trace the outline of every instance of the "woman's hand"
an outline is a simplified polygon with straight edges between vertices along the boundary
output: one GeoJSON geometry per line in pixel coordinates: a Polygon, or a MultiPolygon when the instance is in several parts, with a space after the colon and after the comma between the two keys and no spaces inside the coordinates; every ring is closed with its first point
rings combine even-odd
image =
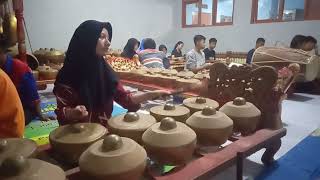
{"type": "Polygon", "coordinates": [[[171,92],[164,90],[157,90],[149,92],[151,97],[151,99],[157,99],[163,96],[169,95],[171,92]]]}
{"type": "Polygon", "coordinates": [[[46,115],[41,114],[39,117],[40,119],[40,121],[46,122],[51,120],[51,118],[46,116],[46,115]]]}
{"type": "Polygon", "coordinates": [[[66,119],[73,121],[78,121],[87,119],[88,115],[88,112],[85,106],[81,105],[80,105],[73,108],[67,108],[65,109],[65,113],[66,119]]]}
{"type": "Polygon", "coordinates": [[[163,90],[154,90],[156,91],[151,91],[149,92],[136,94],[131,96],[131,99],[134,104],[139,104],[149,100],[154,100],[159,98],[163,96],[169,95],[171,92],[163,90]]]}

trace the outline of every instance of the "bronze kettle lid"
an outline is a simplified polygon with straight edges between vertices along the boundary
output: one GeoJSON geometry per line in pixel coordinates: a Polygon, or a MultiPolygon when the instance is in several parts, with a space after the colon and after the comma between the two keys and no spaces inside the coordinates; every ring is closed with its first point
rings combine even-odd
{"type": "Polygon", "coordinates": [[[125,137],[121,137],[117,135],[112,134],[107,136],[103,139],[96,142],[89,147],[81,156],[79,161],[80,169],[88,173],[102,175],[119,174],[130,171],[140,165],[145,163],[147,159],[147,154],[144,148],[137,143],[133,140],[125,137]]]}
{"type": "Polygon", "coordinates": [[[133,130],[145,130],[149,127],[157,122],[155,118],[152,116],[148,114],[145,114],[133,112],[127,112],[129,113],[119,115],[111,118],[108,122],[109,126],[110,126],[116,129],[133,130]]]}
{"type": "Polygon", "coordinates": [[[103,138],[105,139],[100,140],[89,147],[88,151],[95,152],[100,152],[99,154],[95,154],[104,158],[106,158],[117,157],[122,156],[133,151],[135,151],[136,147],[140,145],[131,139],[126,137],[121,137],[117,135],[113,134],[110,134],[103,138]]]}
{"type": "Polygon", "coordinates": [[[177,76],[183,78],[190,78],[194,77],[195,74],[191,71],[187,70],[183,70],[183,71],[178,72],[177,76]]]}
{"type": "Polygon", "coordinates": [[[177,75],[178,74],[177,70],[173,69],[166,69],[162,71],[161,74],[169,76],[177,75]]]}
{"type": "Polygon", "coordinates": [[[208,98],[200,97],[191,97],[193,98],[188,98],[183,101],[183,104],[187,107],[188,107],[201,110],[206,107],[208,106],[211,107],[215,108],[215,109],[219,107],[219,103],[218,102],[208,98]]]}
{"type": "Polygon", "coordinates": [[[140,69],[134,69],[129,72],[136,74],[141,74],[141,75],[146,73],[147,72],[146,69],[142,68],[138,68],[140,69]]]}
{"type": "Polygon", "coordinates": [[[16,156],[13,156],[8,158],[3,161],[0,167],[0,172],[2,172],[0,175],[0,179],[5,178],[3,179],[10,180],[22,179],[35,180],[41,179],[52,180],[65,180],[66,176],[65,177],[65,172],[59,167],[41,160],[35,159],[28,159],[20,155],[16,156]]]}
{"type": "Polygon", "coordinates": [[[35,154],[37,149],[37,145],[34,141],[29,139],[15,138],[8,138],[6,139],[0,139],[0,165],[5,158],[17,155],[21,155],[25,157],[29,157],[34,155],[35,154]]]}
{"type": "Polygon", "coordinates": [[[48,49],[47,48],[43,49],[45,48],[41,48],[33,52],[34,55],[45,55],[47,53],[48,49]]]}
{"type": "Polygon", "coordinates": [[[186,83],[191,83],[196,84],[202,82],[200,80],[192,78],[188,76],[186,77],[177,79],[177,82],[186,83]]]}
{"type": "Polygon", "coordinates": [[[189,144],[194,141],[196,140],[196,135],[194,131],[189,127],[185,124],[180,122],[175,121],[173,118],[168,117],[163,119],[159,122],[153,125],[146,131],[144,133],[142,137],[143,141],[149,145],[156,147],[177,147],[189,144]]]}
{"type": "Polygon", "coordinates": [[[245,98],[241,97],[237,97],[232,101],[228,102],[220,108],[220,111],[224,112],[226,114],[231,117],[252,117],[259,116],[261,115],[261,111],[253,104],[249,102],[247,102],[245,98]]]}
{"type": "Polygon", "coordinates": [[[57,73],[58,71],[58,70],[44,64],[45,65],[41,65],[37,67],[39,68],[37,70],[42,73],[46,72],[51,73],[57,73]]]}
{"type": "Polygon", "coordinates": [[[187,119],[186,123],[191,127],[199,128],[204,129],[219,129],[228,127],[233,125],[233,121],[226,115],[222,112],[216,110],[215,108],[207,106],[201,111],[199,111],[195,113],[190,117],[187,119]]]}
{"type": "Polygon", "coordinates": [[[155,114],[163,115],[164,116],[168,115],[173,116],[179,116],[184,115],[190,113],[190,110],[187,108],[183,106],[178,105],[174,105],[170,103],[167,103],[167,104],[159,106],[157,106],[150,108],[150,112],[154,113],[155,114]]]}
{"type": "Polygon", "coordinates": [[[160,68],[147,68],[147,72],[151,74],[156,74],[162,72],[162,69],[160,68]]]}
{"type": "Polygon", "coordinates": [[[54,48],[50,48],[50,50],[46,52],[46,55],[49,56],[60,56],[64,55],[64,52],[57,50],[54,48]]]}
{"type": "Polygon", "coordinates": [[[56,129],[50,133],[49,137],[50,141],[53,141],[61,143],[72,144],[79,144],[91,142],[97,140],[103,136],[107,131],[105,127],[97,123],[76,123],[78,124],[74,124],[61,126],[56,129]]]}

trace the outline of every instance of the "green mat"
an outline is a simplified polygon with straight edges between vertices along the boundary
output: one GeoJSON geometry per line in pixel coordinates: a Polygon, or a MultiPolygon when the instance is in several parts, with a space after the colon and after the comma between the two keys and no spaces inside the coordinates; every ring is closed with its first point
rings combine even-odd
{"type": "MultiPolygon", "coordinates": [[[[50,132],[57,128],[59,125],[57,120],[52,120],[47,122],[43,122],[38,119],[36,119],[26,126],[24,136],[26,138],[34,140],[38,145],[42,145],[50,143],[49,142],[48,135],[49,137],[50,132]]],[[[57,107],[56,103],[54,102],[50,102],[46,103],[42,103],[41,106],[42,113],[43,113],[48,116],[56,116],[54,112],[54,111],[57,107]]],[[[127,112],[127,110],[123,108],[119,105],[116,103],[114,103],[113,111],[112,116],[113,116],[127,112]]]]}
{"type": "MultiPolygon", "coordinates": [[[[34,140],[38,145],[42,145],[50,143],[49,142],[48,137],[50,133],[50,132],[57,128],[59,125],[57,120],[52,120],[47,122],[43,122],[37,119],[36,119],[26,126],[24,135],[26,139],[27,138],[34,140]]],[[[54,102],[49,102],[47,103],[42,103],[41,105],[41,109],[42,113],[48,116],[55,116],[54,110],[56,109],[56,103],[54,102]]]]}

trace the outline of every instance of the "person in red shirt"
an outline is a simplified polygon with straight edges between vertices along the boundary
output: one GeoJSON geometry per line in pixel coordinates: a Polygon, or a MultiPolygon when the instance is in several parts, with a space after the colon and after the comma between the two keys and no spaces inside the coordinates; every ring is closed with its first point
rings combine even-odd
{"type": "Polygon", "coordinates": [[[124,89],[113,69],[104,61],[103,56],[107,53],[112,37],[112,27],[110,23],[101,22],[89,20],[82,23],[76,30],[71,40],[67,51],[64,65],[58,74],[53,92],[56,96],[57,102],[57,107],[56,112],[59,124],[62,125],[80,122],[92,122],[99,123],[105,126],[107,125],[107,121],[111,116],[113,109],[113,101],[115,101],[130,111],[137,111],[140,107],[140,103],[150,99],[155,99],[169,92],[163,91],[154,91],[137,95],[133,95],[126,91],[124,89]]]}

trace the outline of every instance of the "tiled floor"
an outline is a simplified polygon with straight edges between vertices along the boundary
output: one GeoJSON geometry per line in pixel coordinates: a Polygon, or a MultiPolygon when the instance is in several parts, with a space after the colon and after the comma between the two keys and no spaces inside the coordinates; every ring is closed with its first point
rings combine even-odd
{"type": "MultiPolygon", "coordinates": [[[[303,94],[295,94],[292,98],[284,101],[283,104],[282,120],[286,125],[287,130],[287,134],[282,140],[282,145],[279,151],[275,157],[277,159],[282,156],[302,140],[310,134],[315,130],[320,127],[320,96],[303,94]]],[[[263,151],[260,151],[255,154],[249,157],[245,164],[245,173],[248,177],[248,179],[254,179],[252,178],[259,174],[263,167],[260,160],[263,151]]],[[[226,171],[216,176],[211,179],[226,180],[231,180],[235,179],[235,174],[236,172],[233,166],[226,171]]],[[[45,101],[54,97],[52,93],[52,86],[49,86],[46,91],[41,91],[42,99],[45,101]]]]}

